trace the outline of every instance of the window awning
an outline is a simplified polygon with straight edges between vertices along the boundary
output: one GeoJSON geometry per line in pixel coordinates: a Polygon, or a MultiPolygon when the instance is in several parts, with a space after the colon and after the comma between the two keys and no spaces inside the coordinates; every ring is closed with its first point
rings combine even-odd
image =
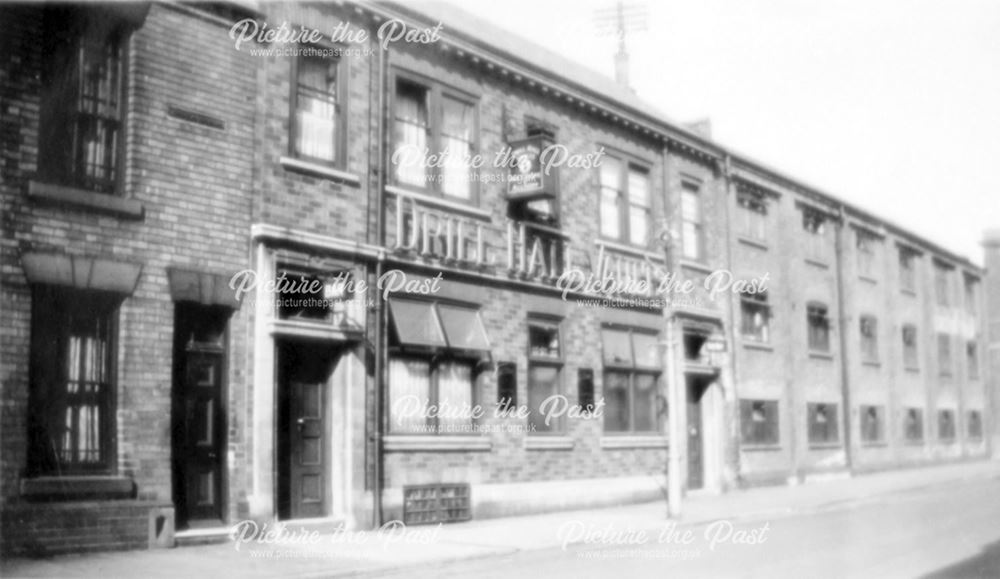
{"type": "Polygon", "coordinates": [[[233,275],[215,274],[172,267],[167,267],[167,275],[172,299],[177,302],[185,301],[198,303],[202,305],[215,305],[238,309],[240,304],[236,297],[236,293],[228,284],[233,275]]]}
{"type": "Polygon", "coordinates": [[[21,261],[28,283],[69,287],[86,290],[104,291],[130,295],[135,291],[143,265],[124,261],[73,255],[29,252],[21,255],[21,261]]]}
{"type": "Polygon", "coordinates": [[[460,350],[489,352],[490,344],[478,310],[473,308],[402,299],[391,299],[389,303],[393,326],[400,344],[405,346],[436,347],[443,347],[460,350]]]}

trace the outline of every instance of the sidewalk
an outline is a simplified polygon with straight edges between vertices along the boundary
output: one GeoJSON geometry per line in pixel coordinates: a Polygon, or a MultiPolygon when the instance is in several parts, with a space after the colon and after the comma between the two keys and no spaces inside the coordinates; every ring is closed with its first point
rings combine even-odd
{"type": "MultiPolygon", "coordinates": [[[[565,540],[565,524],[580,521],[590,529],[611,528],[623,530],[656,532],[667,524],[665,501],[622,507],[478,521],[440,526],[413,527],[400,533],[379,536],[373,532],[319,535],[314,541],[297,540],[278,544],[244,543],[238,546],[233,543],[151,551],[139,551],[63,556],[42,560],[16,559],[0,563],[0,577],[100,577],[104,579],[139,576],[153,578],[182,577],[326,577],[357,576],[465,559],[498,556],[518,551],[561,547],[565,540]]],[[[1000,477],[1000,461],[959,464],[872,474],[793,487],[768,487],[713,496],[690,497],[684,501],[680,527],[702,524],[721,519],[734,522],[775,519],[785,516],[856,507],[881,500],[879,496],[968,480],[1000,477]]]]}

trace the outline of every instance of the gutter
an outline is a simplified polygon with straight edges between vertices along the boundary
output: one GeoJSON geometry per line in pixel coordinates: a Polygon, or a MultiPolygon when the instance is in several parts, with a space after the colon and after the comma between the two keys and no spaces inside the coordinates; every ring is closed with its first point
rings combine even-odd
{"type": "Polygon", "coordinates": [[[835,238],[836,281],[837,289],[839,342],[840,346],[841,390],[843,403],[842,424],[844,434],[845,466],[848,471],[853,471],[853,457],[852,438],[850,414],[852,410],[850,387],[847,337],[848,331],[848,317],[845,307],[843,262],[844,254],[844,236],[847,225],[844,205],[838,207],[840,221],[837,226],[835,238]]]}

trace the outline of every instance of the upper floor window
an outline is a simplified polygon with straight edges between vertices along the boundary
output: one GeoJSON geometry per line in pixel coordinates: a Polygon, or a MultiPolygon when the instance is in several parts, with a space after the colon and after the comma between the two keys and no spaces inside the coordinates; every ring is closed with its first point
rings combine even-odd
{"type": "Polygon", "coordinates": [[[873,316],[861,316],[860,321],[861,349],[862,359],[865,362],[878,362],[879,358],[878,345],[878,326],[877,319],[873,316]]]}
{"type": "Polygon", "coordinates": [[[685,258],[696,260],[704,259],[704,243],[701,189],[699,185],[691,182],[686,181],[682,184],[681,199],[682,237],[682,253],[685,258]]]}
{"type": "Polygon", "coordinates": [[[964,285],[964,290],[965,308],[967,313],[973,316],[978,315],[978,280],[970,276],[965,276],[964,285]]]}
{"type": "Polygon", "coordinates": [[[934,268],[934,275],[936,302],[938,306],[947,307],[951,305],[951,291],[949,279],[950,277],[950,268],[941,264],[935,263],[934,268]]]}
{"type": "Polygon", "coordinates": [[[624,160],[612,157],[607,157],[602,160],[600,172],[601,188],[599,208],[600,232],[603,237],[625,241],[631,244],[643,246],[648,244],[652,209],[650,183],[648,171],[624,160]]]}
{"type": "Polygon", "coordinates": [[[899,268],[900,286],[903,291],[914,293],[917,291],[916,276],[916,267],[917,257],[916,253],[911,250],[904,248],[899,248],[899,268]]]}
{"type": "Polygon", "coordinates": [[[123,143],[124,48],[125,32],[111,19],[82,15],[74,8],[51,9],[46,12],[44,49],[43,84],[40,131],[39,172],[43,177],[64,185],[105,193],[112,193],[117,189],[121,171],[121,151],[123,143]]]}
{"type": "Polygon", "coordinates": [[[762,241],[766,240],[767,234],[767,203],[762,195],[742,191],[738,196],[737,202],[739,208],[737,226],[740,234],[751,239],[762,241]]]}
{"type": "Polygon", "coordinates": [[[830,327],[827,306],[817,303],[809,303],[807,307],[808,337],[808,346],[810,350],[818,352],[830,352],[830,327]]]}
{"type": "Polygon", "coordinates": [[[856,230],[856,241],[858,265],[858,275],[872,279],[876,276],[876,246],[878,241],[876,237],[870,233],[860,230],[856,230]]]}
{"type": "Polygon", "coordinates": [[[943,333],[939,333],[937,337],[938,347],[938,352],[939,374],[942,376],[952,376],[952,370],[951,337],[947,334],[943,333]]]}
{"type": "Polygon", "coordinates": [[[980,376],[979,351],[977,341],[973,340],[966,343],[966,354],[968,378],[971,380],[977,380],[980,376]]]}
{"type": "Polygon", "coordinates": [[[919,365],[918,358],[917,331],[916,327],[910,323],[902,327],[903,357],[904,367],[907,369],[917,369],[919,365]]]}
{"type": "Polygon", "coordinates": [[[474,182],[472,176],[471,158],[474,153],[477,127],[475,104],[471,98],[435,83],[424,82],[400,75],[396,81],[393,111],[393,153],[391,161],[394,167],[394,176],[397,183],[466,201],[474,200],[474,182]]]}
{"type": "Polygon", "coordinates": [[[741,304],[741,333],[744,339],[751,341],[765,343],[769,341],[770,307],[768,301],[768,296],[766,292],[756,292],[754,293],[742,293],[740,298],[741,304]]]}
{"type": "Polygon", "coordinates": [[[803,229],[806,234],[806,257],[816,260],[824,260],[826,257],[826,232],[828,219],[826,215],[815,209],[803,207],[802,211],[803,215],[803,229]]]}
{"type": "Polygon", "coordinates": [[[332,164],[342,164],[344,155],[342,146],[345,129],[341,119],[343,107],[339,69],[340,59],[317,56],[302,56],[294,60],[294,88],[292,106],[292,153],[297,157],[332,164]]]}

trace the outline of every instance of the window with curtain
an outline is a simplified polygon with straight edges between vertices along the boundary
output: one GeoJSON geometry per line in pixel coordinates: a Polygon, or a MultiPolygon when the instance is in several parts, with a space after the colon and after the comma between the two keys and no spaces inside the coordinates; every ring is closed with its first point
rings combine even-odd
{"type": "Polygon", "coordinates": [[[825,305],[817,303],[809,303],[807,307],[808,335],[808,346],[810,350],[818,352],[830,352],[830,327],[828,315],[828,310],[825,305]]]}
{"type": "Polygon", "coordinates": [[[703,258],[702,205],[700,186],[690,182],[683,182],[681,194],[682,240],[682,255],[687,259],[699,260],[703,258]]]}
{"type": "Polygon", "coordinates": [[[33,295],[29,435],[29,473],[54,475],[93,472],[110,472],[114,463],[112,444],[115,423],[113,371],[114,357],[114,326],[119,298],[108,294],[44,286],[37,289],[33,295]]]}
{"type": "Polygon", "coordinates": [[[811,403],[807,405],[808,425],[808,439],[810,443],[819,444],[829,444],[839,442],[839,436],[837,406],[836,404],[821,403],[811,403]]]}
{"type": "Polygon", "coordinates": [[[338,162],[338,130],[344,130],[338,126],[341,106],[338,97],[338,59],[314,56],[300,56],[297,61],[295,85],[295,106],[293,124],[293,154],[298,157],[329,163],[338,162]]]}
{"type": "Polygon", "coordinates": [[[767,292],[757,292],[755,293],[744,293],[740,294],[741,312],[741,334],[744,339],[750,341],[764,343],[769,342],[770,309],[767,292]]]}
{"type": "Polygon", "coordinates": [[[740,403],[740,417],[741,439],[744,444],[753,445],[779,445],[780,437],[778,407],[778,400],[758,400],[742,399],[740,403]]]}
{"type": "Polygon", "coordinates": [[[471,432],[472,421],[468,414],[474,404],[473,389],[474,382],[472,361],[429,359],[395,353],[391,353],[389,361],[389,412],[390,432],[402,434],[467,434],[471,432]],[[429,416],[427,411],[429,404],[448,411],[438,416],[429,416]]]}
{"type": "Polygon", "coordinates": [[[48,9],[45,19],[45,57],[41,108],[39,162],[40,173],[60,184],[106,193],[115,192],[121,167],[119,153],[123,135],[124,66],[123,61],[124,31],[111,19],[82,15],[69,7],[48,9]]]}
{"type": "Polygon", "coordinates": [[[655,433],[660,431],[658,386],[661,366],[657,335],[639,330],[606,328],[602,332],[602,345],[604,368],[604,427],[606,432],[635,433],[655,433]]]}
{"type": "Polygon", "coordinates": [[[436,83],[401,77],[395,82],[393,139],[394,162],[395,180],[397,184],[416,188],[464,201],[474,201],[475,182],[470,161],[475,152],[477,133],[476,107],[474,101],[436,83]],[[438,158],[432,163],[428,163],[427,153],[438,158]]]}

